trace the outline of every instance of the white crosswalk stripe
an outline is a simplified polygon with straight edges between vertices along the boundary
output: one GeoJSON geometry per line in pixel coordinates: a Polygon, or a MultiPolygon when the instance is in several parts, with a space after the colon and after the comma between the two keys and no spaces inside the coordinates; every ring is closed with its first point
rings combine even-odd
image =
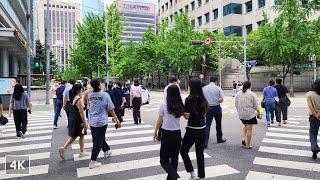
{"type": "Polygon", "coordinates": [[[13,118],[8,118],[9,122],[5,125],[0,127],[3,129],[3,134],[0,138],[0,164],[5,164],[5,155],[22,155],[29,156],[30,160],[31,167],[29,169],[29,174],[25,174],[13,175],[6,174],[6,170],[5,170],[3,165],[0,170],[0,179],[7,179],[23,177],[40,175],[44,174],[48,174],[49,168],[48,160],[50,157],[51,145],[53,122],[53,117],[50,112],[48,115],[35,115],[33,114],[28,116],[28,120],[27,131],[24,138],[17,138],[15,126],[13,118]]]}
{"type": "MultiPolygon", "coordinates": [[[[311,159],[312,153],[310,150],[309,133],[308,126],[305,125],[305,123],[291,123],[294,122],[302,122],[308,120],[308,117],[295,116],[294,118],[288,118],[288,124],[284,125],[280,127],[273,126],[268,128],[266,136],[262,141],[263,145],[259,147],[259,151],[258,156],[256,156],[253,162],[254,165],[259,165],[260,168],[259,171],[249,171],[246,177],[246,180],[252,180],[256,179],[265,180],[273,179],[294,180],[305,180],[309,178],[302,177],[297,177],[293,176],[288,173],[284,174],[281,174],[282,171],[274,171],[278,173],[276,174],[270,173],[262,171],[272,168],[278,169],[279,168],[284,168],[288,170],[288,172],[293,171],[300,170],[305,171],[311,173],[316,173],[320,178],[320,167],[317,162],[307,161],[311,159]],[[301,158],[306,158],[305,162],[301,161],[301,158]]],[[[307,172],[302,174],[308,174],[307,172]]]]}
{"type": "MultiPolygon", "coordinates": [[[[125,177],[119,179],[132,179],[133,177],[126,175],[126,171],[134,171],[141,172],[145,168],[154,168],[162,170],[160,163],[159,152],[160,154],[160,143],[152,141],[153,126],[145,124],[133,125],[132,118],[126,118],[122,124],[129,122],[131,123],[116,130],[113,126],[109,124],[106,134],[106,141],[110,147],[112,152],[111,156],[107,159],[114,161],[111,163],[104,163],[103,153],[102,150],[98,156],[98,161],[102,162],[102,166],[94,169],[90,169],[86,166],[77,168],[77,178],[86,177],[101,177],[113,179],[111,173],[124,174],[125,177]],[[148,156],[144,156],[144,154],[148,154],[148,156]],[[130,156],[130,159],[125,158],[130,156]]],[[[211,178],[239,173],[239,171],[225,164],[221,165],[211,165],[206,167],[206,177],[211,178]]],[[[89,165],[91,157],[92,143],[92,138],[90,135],[85,136],[85,148],[89,155],[79,159],[79,151],[80,147],[78,143],[72,143],[73,161],[78,162],[83,162],[87,161],[89,165]]],[[[141,179],[165,179],[166,175],[157,171],[156,173],[145,177],[138,177],[134,176],[134,178],[141,179]]],[[[182,179],[188,179],[189,174],[185,171],[178,172],[182,179]]],[[[190,152],[190,157],[192,161],[196,160],[195,152],[190,152]]],[[[179,159],[180,165],[184,168],[181,156],[179,159]]],[[[212,157],[205,153],[205,158],[207,159],[212,157]]]]}

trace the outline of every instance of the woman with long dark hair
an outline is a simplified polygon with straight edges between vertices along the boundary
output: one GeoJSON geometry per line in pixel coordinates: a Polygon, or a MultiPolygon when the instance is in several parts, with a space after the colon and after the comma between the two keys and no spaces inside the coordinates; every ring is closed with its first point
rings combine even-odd
{"type": "Polygon", "coordinates": [[[242,91],[238,92],[235,98],[235,105],[238,112],[239,117],[243,124],[244,124],[242,138],[242,145],[246,147],[246,149],[251,149],[252,147],[251,143],[252,135],[252,128],[254,124],[257,124],[257,116],[260,120],[262,118],[262,114],[259,110],[258,100],[256,94],[251,91],[251,84],[249,81],[245,81],[247,82],[244,82],[242,91]]]}
{"type": "Polygon", "coordinates": [[[134,84],[131,88],[130,93],[130,98],[133,110],[134,125],[135,124],[141,123],[141,117],[140,110],[142,103],[142,90],[139,84],[139,82],[138,80],[134,80],[134,84]]]}
{"type": "Polygon", "coordinates": [[[158,120],[157,120],[153,137],[154,141],[157,141],[158,132],[161,125],[162,132],[161,137],[160,159],[160,163],[164,170],[168,173],[167,180],[172,180],[177,179],[180,177],[177,173],[178,161],[179,152],[181,144],[180,118],[184,112],[184,107],[180,93],[179,87],[176,85],[170,85],[167,90],[167,96],[166,100],[161,103],[160,107],[158,120]]]}
{"type": "Polygon", "coordinates": [[[195,173],[188,153],[191,147],[195,144],[197,161],[198,171],[198,177],[201,179],[205,178],[205,174],[204,153],[205,144],[206,132],[205,134],[206,123],[205,116],[207,111],[208,105],[207,101],[203,93],[202,88],[202,84],[200,80],[193,79],[189,81],[190,94],[185,101],[185,108],[184,113],[185,111],[184,117],[189,121],[186,128],[186,132],[183,139],[180,152],[186,169],[190,174],[192,179],[198,179],[195,173]]]}
{"type": "Polygon", "coordinates": [[[309,118],[310,126],[309,133],[311,146],[311,150],[313,153],[312,158],[315,159],[317,158],[317,155],[320,151],[317,138],[319,130],[320,124],[320,79],[317,79],[313,84],[313,90],[307,93],[307,101],[309,112],[309,118]]]}
{"type": "Polygon", "coordinates": [[[81,97],[81,93],[84,87],[80,84],[74,84],[69,94],[71,104],[70,109],[69,116],[70,120],[68,124],[68,136],[69,136],[64,146],[59,149],[60,158],[65,159],[65,152],[70,145],[74,142],[77,137],[79,137],[80,152],[79,157],[81,158],[89,155],[84,150],[84,135],[86,135],[88,124],[86,118],[86,116],[84,110],[84,103],[82,98],[81,97]]]}
{"type": "Polygon", "coordinates": [[[12,97],[11,95],[9,110],[9,117],[11,117],[13,111],[13,115],[16,129],[16,134],[18,138],[24,138],[24,136],[27,130],[27,126],[28,122],[27,117],[27,108],[30,114],[31,112],[31,105],[29,96],[24,90],[21,84],[16,84],[14,87],[14,91],[12,97]]]}

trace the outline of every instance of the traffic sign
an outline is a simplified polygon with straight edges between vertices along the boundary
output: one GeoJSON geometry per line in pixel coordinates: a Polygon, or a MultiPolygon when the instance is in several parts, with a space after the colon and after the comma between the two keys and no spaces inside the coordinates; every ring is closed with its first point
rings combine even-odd
{"type": "Polygon", "coordinates": [[[201,79],[205,78],[204,77],[203,73],[202,75],[201,73],[199,77],[201,78],[199,79],[201,79]]]}
{"type": "Polygon", "coordinates": [[[212,41],[210,37],[206,37],[204,42],[206,46],[207,45],[211,45],[212,43],[212,41]]]}

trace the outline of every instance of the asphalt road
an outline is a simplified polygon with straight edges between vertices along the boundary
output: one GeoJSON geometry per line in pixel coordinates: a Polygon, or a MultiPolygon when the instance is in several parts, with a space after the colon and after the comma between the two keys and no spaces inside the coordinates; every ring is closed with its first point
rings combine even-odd
{"type": "MultiPolygon", "coordinates": [[[[59,129],[52,131],[52,109],[42,106],[38,101],[37,110],[29,118],[28,132],[25,139],[16,139],[12,120],[4,127],[4,133],[0,139],[0,179],[15,178],[40,180],[45,179],[105,179],[112,180],[141,179],[165,179],[164,172],[159,163],[159,150],[160,144],[152,141],[153,126],[158,115],[159,104],[163,99],[163,94],[159,92],[151,92],[151,103],[142,107],[141,111],[143,123],[137,126],[133,125],[132,112],[127,110],[123,128],[115,131],[113,123],[109,125],[106,135],[107,140],[113,152],[112,156],[107,159],[99,158],[98,161],[102,162],[103,166],[92,170],[88,170],[89,157],[80,159],[76,156],[79,152],[78,140],[73,144],[66,153],[66,160],[61,160],[58,154],[58,148],[63,145],[67,137],[65,116],[59,122],[59,129]],[[19,175],[15,176],[5,175],[4,155],[30,155],[31,161],[30,175],[19,175]]],[[[292,105],[289,110],[289,122],[287,126],[278,127],[274,125],[268,129],[262,119],[258,125],[254,126],[253,144],[254,148],[250,150],[244,149],[241,145],[240,137],[243,124],[237,117],[233,97],[226,96],[225,101],[222,105],[223,111],[223,133],[228,142],[221,144],[216,144],[214,123],[212,126],[210,143],[205,152],[206,175],[207,179],[238,180],[246,179],[250,180],[257,179],[261,180],[276,179],[320,179],[320,160],[312,160],[309,148],[306,100],[303,95],[292,99],[292,105]]],[[[178,168],[183,179],[188,179],[183,163],[181,161],[178,168]]],[[[85,147],[89,153],[91,150],[91,138],[87,135],[85,147]]],[[[190,154],[196,169],[196,164],[193,147],[190,154]]],[[[182,119],[181,128],[183,132],[187,122],[182,119]]],[[[184,93],[183,98],[188,94],[184,93]]]]}

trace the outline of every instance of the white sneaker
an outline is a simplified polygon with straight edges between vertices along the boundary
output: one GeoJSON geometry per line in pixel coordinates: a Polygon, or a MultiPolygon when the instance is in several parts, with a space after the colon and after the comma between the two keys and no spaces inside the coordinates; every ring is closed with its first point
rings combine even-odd
{"type": "Polygon", "coordinates": [[[190,172],[191,177],[189,178],[192,180],[196,180],[197,178],[197,176],[195,172],[193,171],[194,172],[190,172]]]}
{"type": "Polygon", "coordinates": [[[64,160],[65,158],[65,149],[63,147],[59,149],[59,152],[60,158],[64,160]]]}
{"type": "Polygon", "coordinates": [[[53,129],[57,129],[59,128],[55,125],[54,124],[53,129]]]}
{"type": "Polygon", "coordinates": [[[25,138],[24,133],[23,135],[22,131],[19,131],[19,134],[21,138],[25,138]]]}
{"type": "Polygon", "coordinates": [[[79,157],[80,158],[81,158],[85,157],[89,155],[90,154],[84,151],[82,152],[80,152],[79,157]]]}
{"type": "Polygon", "coordinates": [[[104,152],[104,158],[107,158],[111,156],[112,152],[111,150],[104,152]]]}
{"type": "Polygon", "coordinates": [[[89,168],[92,169],[98,167],[100,167],[102,164],[100,162],[94,161],[91,160],[89,164],[89,168]]]}

